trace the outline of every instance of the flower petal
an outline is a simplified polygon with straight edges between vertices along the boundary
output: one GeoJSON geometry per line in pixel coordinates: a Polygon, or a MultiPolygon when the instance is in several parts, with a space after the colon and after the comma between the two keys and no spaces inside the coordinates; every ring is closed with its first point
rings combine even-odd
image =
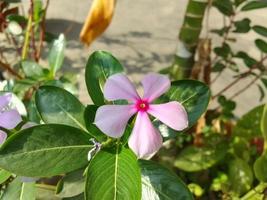
{"type": "Polygon", "coordinates": [[[3,144],[7,137],[7,134],[4,132],[0,130],[0,145],[3,144]]]}
{"type": "Polygon", "coordinates": [[[147,158],[151,156],[151,155],[159,150],[162,145],[162,138],[159,132],[154,127],[151,122],[147,113],[145,112],[138,112],[135,124],[131,135],[128,142],[129,146],[135,153],[139,158],[147,158]]]}
{"type": "Polygon", "coordinates": [[[169,103],[154,105],[150,105],[149,108],[148,113],[155,117],[168,126],[173,129],[180,131],[188,127],[188,118],[187,113],[185,109],[180,103],[174,101],[169,103]]]}
{"type": "Polygon", "coordinates": [[[170,81],[167,76],[154,73],[149,73],[151,74],[146,75],[142,81],[142,83],[144,90],[144,95],[143,99],[145,99],[149,102],[151,102],[166,92],[167,92],[170,87],[171,84],[170,81]]]}
{"type": "Polygon", "coordinates": [[[9,104],[10,100],[11,102],[12,94],[10,93],[6,93],[8,94],[5,94],[1,96],[0,97],[0,111],[9,104]]]}
{"type": "Polygon", "coordinates": [[[127,125],[128,120],[136,113],[136,110],[133,105],[106,105],[99,107],[96,113],[95,120],[95,124],[102,132],[111,137],[118,138],[122,136],[127,125]]]}
{"type": "Polygon", "coordinates": [[[107,80],[104,87],[104,97],[108,100],[110,101],[124,99],[134,101],[140,98],[134,86],[128,78],[123,74],[116,74],[111,76],[110,76],[107,80]]]}
{"type": "Polygon", "coordinates": [[[2,113],[0,113],[0,126],[1,126],[7,129],[12,129],[16,127],[22,120],[21,116],[20,115],[17,110],[13,109],[13,110],[6,111],[2,113]]]}

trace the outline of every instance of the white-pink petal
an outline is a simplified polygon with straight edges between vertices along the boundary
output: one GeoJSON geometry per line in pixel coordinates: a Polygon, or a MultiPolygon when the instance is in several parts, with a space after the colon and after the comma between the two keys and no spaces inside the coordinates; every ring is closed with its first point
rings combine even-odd
{"type": "Polygon", "coordinates": [[[169,79],[167,76],[159,74],[153,73],[149,73],[151,74],[146,75],[142,81],[143,88],[144,90],[144,94],[143,99],[145,99],[149,102],[151,102],[169,90],[171,84],[169,79]]]}
{"type": "Polygon", "coordinates": [[[4,132],[0,130],[0,145],[3,144],[7,137],[7,134],[4,132]]]}
{"type": "Polygon", "coordinates": [[[104,98],[110,101],[123,99],[127,100],[134,101],[140,98],[134,86],[128,78],[123,74],[117,74],[110,76],[107,80],[104,87],[104,98]]]}
{"type": "Polygon", "coordinates": [[[135,124],[132,132],[128,142],[129,146],[135,153],[138,157],[139,158],[148,158],[152,155],[159,150],[162,145],[162,138],[159,132],[154,127],[151,122],[147,113],[145,112],[138,112],[135,124]]]}
{"type": "Polygon", "coordinates": [[[118,138],[122,136],[124,132],[127,125],[127,123],[132,116],[136,113],[136,110],[133,105],[106,105],[99,107],[96,113],[94,124],[104,133],[109,136],[114,138],[118,138]]]}
{"type": "Polygon", "coordinates": [[[12,129],[16,127],[22,120],[22,119],[20,115],[17,110],[13,109],[11,110],[9,110],[2,113],[0,113],[0,126],[5,128],[8,129],[12,129]]]}
{"type": "Polygon", "coordinates": [[[10,100],[11,102],[12,94],[11,93],[7,93],[1,96],[0,97],[0,111],[9,104],[10,100]]]}
{"type": "Polygon", "coordinates": [[[187,113],[185,109],[179,102],[174,101],[172,102],[166,103],[164,104],[150,105],[148,112],[150,114],[171,128],[175,130],[180,131],[188,127],[188,118],[187,113]]]}

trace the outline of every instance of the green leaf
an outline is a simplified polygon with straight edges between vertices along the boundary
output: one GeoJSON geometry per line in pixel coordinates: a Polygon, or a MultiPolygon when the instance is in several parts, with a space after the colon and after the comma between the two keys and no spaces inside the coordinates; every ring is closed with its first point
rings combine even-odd
{"type": "Polygon", "coordinates": [[[80,102],[77,98],[67,91],[63,89],[57,87],[51,86],[42,86],[37,90],[35,97],[36,104],[39,114],[40,112],[41,117],[45,123],[54,123],[63,124],[75,127],[86,131],[86,127],[84,117],[85,108],[80,102]]]}
{"type": "Polygon", "coordinates": [[[241,11],[248,11],[256,9],[265,8],[267,7],[267,3],[266,1],[262,1],[259,0],[255,1],[251,1],[244,5],[241,9],[241,11]]]}
{"type": "Polygon", "coordinates": [[[253,26],[252,29],[257,33],[262,36],[267,37],[267,28],[262,26],[256,25],[258,26],[253,26]]]}
{"type": "Polygon", "coordinates": [[[142,200],[174,200],[172,199],[179,200],[193,200],[193,197],[191,193],[187,187],[179,177],[178,177],[167,169],[156,163],[152,161],[143,160],[139,160],[139,164],[141,169],[142,177],[142,200]]]}
{"type": "Polygon", "coordinates": [[[264,106],[262,105],[253,109],[244,115],[237,123],[233,130],[233,135],[235,136],[239,136],[245,138],[246,138],[249,140],[255,137],[257,137],[261,136],[261,131],[260,127],[261,119],[263,114],[263,110],[264,106]]]}
{"type": "Polygon", "coordinates": [[[44,71],[43,73],[42,65],[41,67],[38,63],[31,61],[25,61],[27,60],[23,61],[22,60],[21,64],[23,71],[24,72],[26,77],[30,77],[36,79],[39,77],[45,76],[44,75],[44,71]]]}
{"type": "Polygon", "coordinates": [[[244,161],[242,159],[236,158],[229,163],[229,174],[228,174],[231,191],[235,192],[236,194],[241,195],[248,191],[251,187],[253,182],[253,173],[248,164],[244,161]]]}
{"type": "Polygon", "coordinates": [[[240,51],[235,55],[235,57],[240,58],[241,58],[246,65],[246,66],[250,68],[258,63],[257,60],[256,60],[248,55],[246,52],[240,51]]]}
{"type": "Polygon", "coordinates": [[[168,92],[163,95],[157,102],[161,103],[165,102],[176,101],[180,102],[185,108],[187,112],[189,120],[189,127],[190,127],[195,124],[200,117],[205,112],[209,102],[210,96],[210,91],[208,86],[201,82],[193,80],[181,80],[179,81],[172,82],[172,83],[171,87],[168,92]]]}
{"type": "Polygon", "coordinates": [[[239,21],[234,22],[235,28],[236,29],[232,32],[241,33],[245,33],[249,32],[251,28],[250,26],[251,20],[249,18],[245,18],[239,21]]]}
{"type": "Polygon", "coordinates": [[[213,6],[215,6],[219,11],[225,15],[230,16],[233,14],[234,14],[233,3],[232,4],[231,0],[217,0],[213,1],[213,6]]]}
{"type": "Polygon", "coordinates": [[[213,67],[212,70],[214,72],[219,72],[223,71],[226,67],[225,65],[220,62],[216,62],[213,67]]]}
{"type": "Polygon", "coordinates": [[[254,171],[254,173],[257,179],[262,182],[267,182],[267,152],[265,151],[255,162],[253,167],[254,171]]]}
{"type": "Polygon", "coordinates": [[[247,0],[234,0],[236,6],[238,6],[247,0]]]}
{"type": "Polygon", "coordinates": [[[88,200],[112,200],[110,199],[119,200],[129,199],[134,200],[140,200],[141,196],[141,175],[136,156],[135,156],[131,150],[121,147],[118,145],[112,149],[102,150],[97,153],[90,163],[88,168],[86,180],[85,193],[85,199],[88,200]]]}
{"type": "Polygon", "coordinates": [[[5,170],[1,169],[0,170],[0,184],[4,183],[4,182],[13,174],[5,170]]]}
{"type": "Polygon", "coordinates": [[[187,172],[194,172],[204,170],[209,168],[216,164],[219,161],[226,155],[227,151],[227,143],[223,142],[216,145],[210,146],[201,147],[189,146],[182,150],[182,151],[177,157],[174,164],[176,167],[187,172]]]}
{"type": "Polygon", "coordinates": [[[214,52],[219,56],[225,58],[229,57],[228,56],[231,52],[231,48],[227,43],[223,43],[222,47],[218,47],[214,48],[214,52]]]}
{"type": "Polygon", "coordinates": [[[267,146],[267,103],[264,108],[264,109],[261,120],[261,130],[262,134],[265,139],[265,144],[266,142],[265,146],[266,144],[267,146]]]}
{"type": "Polygon", "coordinates": [[[18,177],[15,179],[9,184],[2,197],[1,200],[34,200],[37,198],[35,197],[36,193],[35,182],[25,183],[21,182],[20,178],[18,177]]]}
{"type": "Polygon", "coordinates": [[[59,191],[57,191],[57,196],[62,197],[60,198],[67,197],[73,197],[78,195],[84,192],[85,179],[83,176],[84,169],[76,171],[72,172],[71,172],[66,175],[62,178],[58,184],[62,186],[61,190],[59,191]]]}
{"type": "Polygon", "coordinates": [[[264,53],[267,53],[267,44],[264,40],[258,39],[256,39],[255,42],[256,45],[259,49],[260,50],[264,53]]]}
{"type": "Polygon", "coordinates": [[[267,90],[267,79],[265,78],[261,78],[261,80],[263,84],[266,88],[267,90]]]}
{"type": "Polygon", "coordinates": [[[51,49],[49,53],[48,62],[49,60],[50,72],[52,77],[55,77],[56,72],[61,68],[63,63],[64,57],[64,52],[66,43],[65,38],[63,34],[60,34],[59,38],[54,41],[51,49]]]}
{"type": "Polygon", "coordinates": [[[96,105],[103,105],[104,103],[104,99],[103,95],[102,90],[103,85],[108,77],[116,73],[120,73],[123,72],[123,68],[119,61],[109,53],[104,51],[95,51],[89,58],[86,67],[85,76],[87,88],[91,98],[96,105]]]}
{"type": "Polygon", "coordinates": [[[49,125],[40,125],[25,129],[9,137],[0,150],[0,167],[21,176],[34,177],[47,177],[69,172],[83,167],[88,163],[87,158],[88,152],[92,146],[89,142],[90,138],[88,134],[80,130],[70,126],[55,124],[51,124],[49,125]]]}

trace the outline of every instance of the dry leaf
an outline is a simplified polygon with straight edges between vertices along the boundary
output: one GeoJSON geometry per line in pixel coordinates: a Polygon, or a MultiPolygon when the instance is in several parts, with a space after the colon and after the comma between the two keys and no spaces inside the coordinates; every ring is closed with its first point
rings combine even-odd
{"type": "Polygon", "coordinates": [[[94,0],[92,4],[91,9],[87,17],[83,27],[80,34],[80,40],[84,43],[88,45],[90,45],[92,42],[94,40],[104,32],[110,23],[111,22],[114,11],[115,4],[116,0],[94,0]]]}

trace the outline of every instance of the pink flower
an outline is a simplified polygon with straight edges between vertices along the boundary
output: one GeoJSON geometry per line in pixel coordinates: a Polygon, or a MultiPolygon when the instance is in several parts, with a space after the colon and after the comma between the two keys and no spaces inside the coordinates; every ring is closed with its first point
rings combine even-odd
{"type": "MultiPolygon", "coordinates": [[[[9,105],[11,101],[12,95],[11,93],[8,93],[1,96],[0,97],[0,127],[2,127],[8,129],[12,129],[16,127],[22,120],[22,119],[19,113],[16,109],[11,109],[9,106],[9,105]]],[[[0,145],[6,140],[7,136],[7,134],[3,131],[0,130],[0,145]]]]}
{"type": "Polygon", "coordinates": [[[125,99],[131,104],[127,105],[105,105],[100,107],[97,111],[95,119],[95,123],[98,128],[107,135],[114,138],[118,138],[122,136],[129,120],[133,115],[137,113],[137,115],[133,130],[128,142],[129,146],[136,154],[140,158],[147,158],[159,150],[162,145],[162,138],[158,130],[154,128],[148,114],[149,114],[156,118],[171,128],[179,131],[185,129],[188,125],[188,119],[187,114],[183,106],[179,103],[175,101],[162,104],[153,104],[152,102],[166,92],[170,87],[170,81],[166,76],[158,74],[152,74],[152,73],[145,76],[142,82],[144,92],[143,99],[139,96],[133,85],[125,75],[121,74],[116,74],[109,77],[104,87],[104,96],[107,100],[111,101],[125,99]]]}

